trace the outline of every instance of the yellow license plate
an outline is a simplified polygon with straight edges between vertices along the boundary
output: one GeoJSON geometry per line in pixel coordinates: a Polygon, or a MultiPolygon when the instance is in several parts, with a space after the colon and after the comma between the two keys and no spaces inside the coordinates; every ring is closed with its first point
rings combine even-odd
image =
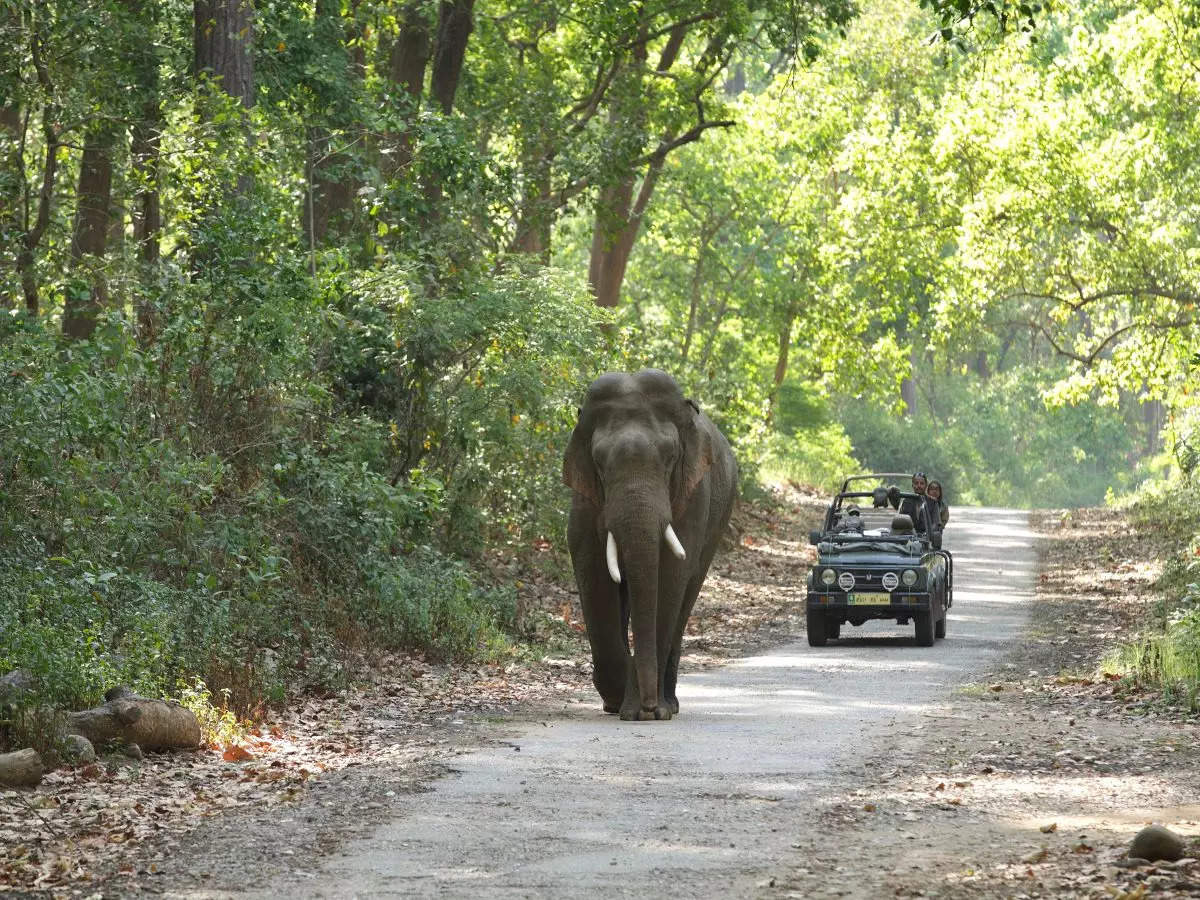
{"type": "Polygon", "coordinates": [[[889,593],[851,593],[848,597],[848,603],[854,605],[885,605],[890,604],[891,598],[889,593]]]}

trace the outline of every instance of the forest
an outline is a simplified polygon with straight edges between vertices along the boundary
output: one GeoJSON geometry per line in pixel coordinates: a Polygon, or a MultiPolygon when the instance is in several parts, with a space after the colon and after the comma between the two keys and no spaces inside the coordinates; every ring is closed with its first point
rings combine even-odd
{"type": "Polygon", "coordinates": [[[1200,462],[1200,312],[1200,9],[1186,0],[974,4],[949,0],[641,0],[0,0],[0,673],[21,669],[39,678],[37,693],[0,722],[0,744],[23,746],[48,708],[80,709],[116,683],[155,697],[199,690],[241,715],[342,681],[375,648],[417,648],[440,660],[493,659],[518,654],[532,627],[493,562],[502,557],[568,582],[561,458],[587,383],[604,371],[669,370],[734,444],[748,503],[781,481],[827,490],[851,470],[926,470],[944,481],[949,503],[1050,509],[1122,502],[1172,522],[1180,545],[1172,589],[1182,605],[1164,626],[1194,656],[1200,641],[1196,465],[1200,462]]]}

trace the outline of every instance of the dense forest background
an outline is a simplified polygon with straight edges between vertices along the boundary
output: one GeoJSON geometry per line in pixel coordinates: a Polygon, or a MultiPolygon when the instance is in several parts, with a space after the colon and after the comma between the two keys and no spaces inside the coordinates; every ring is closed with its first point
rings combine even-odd
{"type": "Polygon", "coordinates": [[[605,370],[658,366],[674,373],[734,441],[751,496],[761,480],[786,478],[827,488],[847,469],[923,469],[945,480],[950,504],[1083,505],[1134,491],[1185,507],[1197,450],[1197,302],[1200,298],[1200,14],[1187,0],[1037,4],[826,0],[604,3],[597,0],[0,0],[0,668],[49,673],[37,701],[82,706],[113,682],[162,695],[199,680],[240,710],[342,677],[347,660],[367,646],[423,647],[440,656],[501,653],[519,628],[511,588],[479,574],[495,553],[562,560],[561,453],[585,384],[605,370]]]}

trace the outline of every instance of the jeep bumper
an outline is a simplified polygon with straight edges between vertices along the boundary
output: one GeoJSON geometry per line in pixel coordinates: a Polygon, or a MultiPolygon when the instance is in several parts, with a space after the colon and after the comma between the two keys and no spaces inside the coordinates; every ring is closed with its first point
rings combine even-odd
{"type": "Polygon", "coordinates": [[[888,603],[868,603],[850,602],[846,593],[840,592],[823,593],[817,592],[807,592],[806,605],[808,611],[825,611],[864,619],[910,617],[918,613],[931,612],[931,595],[927,592],[907,593],[893,592],[888,603]]]}

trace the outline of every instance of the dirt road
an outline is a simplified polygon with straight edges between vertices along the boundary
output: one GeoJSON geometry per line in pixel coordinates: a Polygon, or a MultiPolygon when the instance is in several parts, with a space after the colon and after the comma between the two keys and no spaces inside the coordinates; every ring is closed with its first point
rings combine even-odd
{"type": "Polygon", "coordinates": [[[887,759],[861,757],[868,738],[917,717],[1020,638],[1033,594],[1036,561],[1025,513],[994,509],[958,509],[946,542],[956,558],[956,590],[947,639],[928,649],[915,647],[911,628],[873,622],[818,651],[798,642],[711,671],[680,677],[681,716],[668,723],[624,723],[603,714],[591,697],[561,717],[529,725],[455,761],[454,772],[399,806],[396,818],[339,850],[314,871],[295,872],[262,887],[262,895],[343,896],[564,896],[613,895],[710,897],[751,894],[783,870],[804,863],[793,844],[820,827],[813,813],[824,791],[862,771],[891,764],[887,759]]]}

